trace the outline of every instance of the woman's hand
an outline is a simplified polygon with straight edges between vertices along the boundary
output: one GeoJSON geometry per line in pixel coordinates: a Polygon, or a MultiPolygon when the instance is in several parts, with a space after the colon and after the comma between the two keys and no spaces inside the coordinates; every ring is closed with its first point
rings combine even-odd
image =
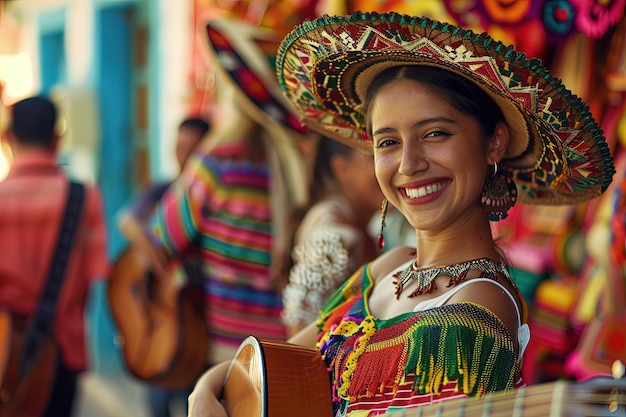
{"type": "Polygon", "coordinates": [[[304,346],[315,347],[317,338],[318,331],[317,327],[316,322],[312,322],[307,325],[294,335],[289,338],[288,342],[304,346]]]}
{"type": "Polygon", "coordinates": [[[210,368],[199,378],[192,392],[189,397],[188,417],[228,417],[225,409],[220,400],[223,385],[227,370],[230,362],[224,362],[210,368]]]}
{"type": "MultiPolygon", "coordinates": [[[[228,417],[226,410],[221,401],[221,396],[230,362],[223,362],[212,367],[203,374],[198,380],[192,392],[189,397],[188,417],[228,417]]],[[[306,346],[315,346],[317,330],[315,323],[311,323],[288,341],[306,346]]]]}

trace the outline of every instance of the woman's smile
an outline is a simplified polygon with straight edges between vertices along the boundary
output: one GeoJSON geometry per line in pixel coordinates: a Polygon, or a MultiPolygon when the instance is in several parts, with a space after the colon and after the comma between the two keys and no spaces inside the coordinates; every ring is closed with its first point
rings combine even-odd
{"type": "Polygon", "coordinates": [[[410,204],[425,204],[438,198],[450,182],[450,180],[439,180],[439,181],[432,183],[419,186],[413,186],[399,187],[400,190],[404,192],[404,195],[410,204]]]}

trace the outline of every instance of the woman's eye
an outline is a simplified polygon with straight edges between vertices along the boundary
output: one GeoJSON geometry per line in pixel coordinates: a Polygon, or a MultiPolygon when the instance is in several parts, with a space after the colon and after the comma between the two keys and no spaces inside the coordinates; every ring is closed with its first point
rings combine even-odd
{"type": "Polygon", "coordinates": [[[429,138],[427,137],[436,137],[449,136],[449,133],[444,131],[433,131],[428,133],[423,137],[429,138]]]}
{"type": "Polygon", "coordinates": [[[385,139],[378,141],[376,145],[377,148],[381,148],[386,147],[395,143],[397,143],[397,141],[392,139],[385,139]]]}

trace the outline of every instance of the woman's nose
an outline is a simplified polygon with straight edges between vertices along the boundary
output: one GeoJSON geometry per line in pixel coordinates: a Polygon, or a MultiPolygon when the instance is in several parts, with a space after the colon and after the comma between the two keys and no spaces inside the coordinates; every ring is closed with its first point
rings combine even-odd
{"type": "Polygon", "coordinates": [[[422,171],[428,168],[428,163],[426,159],[421,145],[413,143],[405,143],[402,152],[402,158],[399,167],[398,172],[406,176],[410,176],[419,171],[422,171]]]}

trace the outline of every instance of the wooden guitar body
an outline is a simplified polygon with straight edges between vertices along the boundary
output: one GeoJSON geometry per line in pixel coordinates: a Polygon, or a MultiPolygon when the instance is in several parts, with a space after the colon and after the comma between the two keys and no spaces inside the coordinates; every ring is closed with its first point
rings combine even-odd
{"type": "Polygon", "coordinates": [[[149,271],[136,252],[128,248],[116,259],[108,286],[108,298],[113,317],[117,325],[119,333],[119,344],[123,352],[123,357],[129,371],[138,378],[169,389],[185,389],[192,385],[206,367],[209,340],[204,315],[204,295],[198,270],[190,263],[172,263],[169,273],[175,276],[177,271],[187,278],[182,282],[171,276],[164,280],[158,280],[149,271]]]}
{"type": "Polygon", "coordinates": [[[258,339],[251,336],[243,341],[236,353],[228,371],[223,391],[223,403],[230,417],[332,417],[329,374],[318,350],[281,342],[258,339]]]}
{"type": "Polygon", "coordinates": [[[10,352],[10,343],[7,342],[10,340],[12,330],[10,313],[4,310],[0,310],[0,341],[5,342],[0,344],[0,382],[5,380],[4,379],[8,363],[10,352]]]}
{"type": "Polygon", "coordinates": [[[0,311],[0,341],[4,342],[0,345],[0,417],[39,417],[45,414],[53,387],[58,361],[58,348],[51,337],[46,337],[42,342],[40,349],[33,359],[30,370],[26,374],[22,374],[19,365],[23,347],[24,336],[28,325],[27,317],[13,316],[5,311],[0,311]]]}

